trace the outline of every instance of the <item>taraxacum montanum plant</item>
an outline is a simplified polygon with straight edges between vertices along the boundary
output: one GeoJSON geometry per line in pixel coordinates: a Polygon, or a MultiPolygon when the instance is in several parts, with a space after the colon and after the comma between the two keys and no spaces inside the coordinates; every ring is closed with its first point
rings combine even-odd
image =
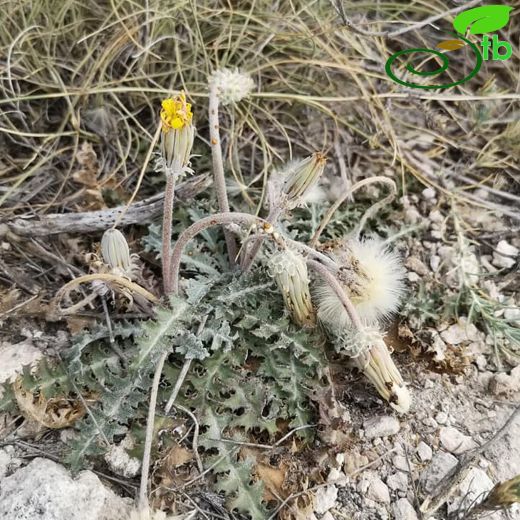
{"type": "MultiPolygon", "coordinates": [[[[320,243],[319,236],[332,220],[335,208],[350,195],[344,192],[323,218],[308,245],[284,227],[320,181],[328,160],[321,150],[281,168],[268,178],[265,193],[266,218],[231,210],[228,198],[220,133],[219,104],[228,105],[230,111],[246,101],[255,85],[249,76],[222,69],[208,78],[208,110],[209,136],[218,213],[208,211],[208,203],[201,209],[195,199],[191,208],[174,207],[175,186],[180,177],[192,171],[190,160],[195,137],[192,108],[184,91],[162,101],[156,136],[160,137],[159,169],[166,179],[161,237],[153,248],[161,256],[163,294],[158,296],[157,283],[145,280],[121,230],[107,229],[101,240],[101,258],[91,272],[66,284],[55,297],[56,313],[64,315],[114,291],[145,302],[155,319],[141,325],[144,334],[136,334],[137,348],[129,359],[122,348],[119,353],[129,372],[117,382],[117,393],[111,394],[110,417],[96,416],[96,430],[88,438],[91,444],[98,434],[99,424],[110,425],[115,412],[118,425],[124,424],[134,407],[125,407],[126,397],[138,388],[134,403],[139,403],[144,391],[150,391],[144,446],[138,511],[145,515],[149,513],[148,490],[156,407],[162,397],[159,383],[174,372],[174,381],[163,412],[167,417],[180,401],[190,406],[181,390],[186,383],[193,387],[195,397],[216,391],[228,416],[242,406],[239,396],[248,394],[247,414],[231,418],[221,429],[219,420],[211,419],[216,396],[198,401],[200,409],[181,408],[202,422],[201,437],[207,448],[223,453],[217,438],[229,427],[278,431],[277,417],[263,417],[263,409],[282,410],[285,417],[310,423],[311,418],[301,412],[308,407],[313,384],[321,385],[329,349],[322,346],[328,342],[339,355],[349,358],[388,403],[399,413],[407,413],[412,399],[385,343],[383,328],[402,298],[404,270],[397,255],[376,239],[359,240],[359,234],[375,204],[363,215],[354,233],[330,245],[320,243]],[[63,310],[58,303],[81,283],[90,283],[95,292],[87,300],[63,310]],[[250,372],[248,378],[269,378],[278,385],[275,391],[265,379],[247,389],[248,380],[242,377],[243,362],[250,357],[267,363],[257,374],[250,372]],[[184,227],[175,222],[177,238],[172,244],[173,219],[187,213],[193,224],[184,227]],[[197,387],[208,373],[208,365],[219,381],[207,381],[208,388],[197,387]],[[221,227],[224,235],[226,252],[220,245],[215,229],[221,227]],[[210,249],[202,245],[199,234],[214,243],[210,249]],[[205,374],[202,378],[194,374],[194,365],[205,374]],[[175,369],[169,365],[169,356],[175,356],[175,369]],[[180,267],[192,261],[189,271],[180,267]],[[314,383],[305,380],[310,372],[314,383]]],[[[228,453],[220,471],[234,481],[225,485],[229,492],[251,497],[251,478],[238,482],[230,468],[235,458],[228,453]]],[[[396,192],[393,181],[379,177],[358,182],[352,189],[374,182],[386,182],[396,192]]],[[[129,333],[116,326],[109,334],[115,348],[119,337],[129,333]]],[[[73,362],[78,365],[88,339],[77,350],[73,362]]],[[[262,518],[261,494],[256,493],[259,505],[253,518],[262,518]]],[[[104,438],[110,440],[119,429],[113,427],[104,438]]],[[[107,327],[111,327],[108,310],[104,301],[107,327]]],[[[204,464],[197,458],[200,472],[204,464]]]]}

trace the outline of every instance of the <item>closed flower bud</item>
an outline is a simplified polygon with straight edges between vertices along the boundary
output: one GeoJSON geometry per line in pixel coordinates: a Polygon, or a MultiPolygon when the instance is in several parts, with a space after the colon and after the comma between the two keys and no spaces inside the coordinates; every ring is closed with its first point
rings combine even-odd
{"type": "Polygon", "coordinates": [[[516,503],[520,503],[520,475],[517,476],[509,480],[500,483],[494,486],[482,504],[486,508],[492,509],[497,508],[503,508],[508,507],[516,503]]]}
{"type": "Polygon", "coordinates": [[[188,169],[191,151],[193,146],[195,131],[192,121],[193,115],[191,109],[191,104],[186,102],[186,96],[183,91],[180,94],[172,98],[167,99],[162,102],[161,119],[162,124],[161,139],[161,154],[165,169],[167,174],[172,174],[179,175],[188,169]]]}
{"type": "Polygon", "coordinates": [[[118,269],[124,272],[128,272],[131,267],[131,258],[128,244],[123,234],[118,229],[108,229],[103,235],[101,243],[101,250],[103,261],[112,269],[118,269]]]}
{"type": "Polygon", "coordinates": [[[315,186],[323,172],[327,159],[322,153],[317,152],[312,155],[292,165],[284,174],[283,184],[281,188],[282,192],[282,202],[288,209],[292,209],[302,203],[304,196],[315,186]]]}
{"type": "Polygon", "coordinates": [[[384,341],[382,334],[376,329],[367,327],[360,330],[349,329],[346,333],[337,337],[335,343],[338,351],[343,352],[351,357],[356,365],[373,385],[381,396],[399,413],[408,413],[411,403],[411,397],[384,341]]]}
{"type": "Polygon", "coordinates": [[[303,327],[312,327],[316,324],[315,312],[312,305],[309,287],[309,281],[306,263],[302,255],[287,249],[278,253],[271,257],[269,264],[271,276],[275,279],[283,297],[286,306],[289,311],[294,322],[303,327]]]}

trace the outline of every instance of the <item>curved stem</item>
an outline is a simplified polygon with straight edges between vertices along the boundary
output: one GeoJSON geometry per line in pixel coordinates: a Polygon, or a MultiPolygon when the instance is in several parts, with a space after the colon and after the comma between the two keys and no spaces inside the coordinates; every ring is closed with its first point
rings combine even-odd
{"type": "MultiPolygon", "coordinates": [[[[209,95],[209,124],[213,171],[215,186],[219,208],[221,213],[227,213],[230,211],[226,188],[220,135],[218,110],[219,106],[219,100],[216,87],[210,82],[209,95]]],[[[235,266],[235,261],[237,254],[237,248],[234,236],[228,230],[224,230],[225,239],[227,247],[230,264],[235,266]]]]}
{"type": "Polygon", "coordinates": [[[354,237],[358,239],[361,232],[362,231],[367,220],[377,213],[377,211],[385,206],[391,202],[394,198],[397,193],[397,189],[396,185],[394,181],[386,177],[375,177],[372,179],[378,179],[383,182],[387,183],[391,188],[390,192],[387,196],[371,205],[365,212],[353,232],[354,237]]]}
{"type": "Polygon", "coordinates": [[[163,286],[165,294],[168,294],[170,290],[169,269],[169,262],[171,254],[172,215],[173,209],[175,189],[175,180],[176,176],[172,173],[168,173],[166,176],[166,183],[163,212],[162,239],[162,256],[161,258],[162,266],[163,286]]]}
{"type": "Polygon", "coordinates": [[[334,291],[348,315],[352,324],[356,329],[361,330],[363,329],[363,325],[359,316],[354,306],[336,278],[330,271],[329,269],[320,263],[313,260],[307,260],[307,265],[312,269],[317,272],[334,291]]]}
{"type": "Polygon", "coordinates": [[[154,303],[159,303],[159,299],[154,295],[139,285],[123,277],[114,274],[106,273],[102,273],[98,274],[85,275],[72,280],[66,284],[58,291],[51,304],[54,308],[63,313],[67,311],[67,309],[60,309],[59,304],[64,295],[73,288],[83,283],[95,281],[102,281],[113,282],[116,284],[126,288],[135,293],[139,294],[148,300],[154,303]]]}
{"type": "Polygon", "coordinates": [[[172,251],[170,263],[170,270],[171,292],[175,294],[179,293],[179,279],[178,281],[182,253],[187,244],[199,233],[211,227],[219,225],[235,223],[250,226],[254,224],[261,225],[268,230],[273,227],[265,220],[250,214],[234,212],[228,213],[221,213],[206,217],[200,220],[189,227],[180,235],[172,251]]]}
{"type": "Polygon", "coordinates": [[[330,269],[337,269],[337,264],[331,258],[309,246],[295,240],[284,237],[284,241],[288,244],[299,250],[310,257],[321,261],[325,265],[329,266],[330,269]]]}
{"type": "MultiPolygon", "coordinates": [[[[323,218],[319,227],[309,242],[310,247],[315,247],[318,242],[321,235],[324,230],[337,210],[343,203],[348,198],[357,190],[365,186],[376,182],[380,182],[388,184],[392,190],[391,197],[392,199],[397,191],[395,183],[392,179],[382,176],[377,176],[364,179],[358,182],[344,192],[344,193],[329,209],[323,218]]],[[[363,225],[372,213],[367,213],[376,209],[374,204],[365,214],[359,223],[363,225]]],[[[387,203],[388,196],[380,202],[382,203],[380,204],[387,203]]]]}

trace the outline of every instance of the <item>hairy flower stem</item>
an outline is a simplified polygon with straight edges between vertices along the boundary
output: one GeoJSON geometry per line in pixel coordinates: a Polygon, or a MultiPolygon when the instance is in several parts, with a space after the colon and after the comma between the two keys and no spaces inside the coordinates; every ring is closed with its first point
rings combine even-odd
{"type": "MultiPolygon", "coordinates": [[[[264,237],[258,237],[249,249],[244,251],[244,256],[241,265],[242,270],[246,272],[250,269],[263,243],[264,237]]],[[[278,207],[273,207],[269,213],[266,219],[267,222],[273,226],[275,226],[282,212],[282,209],[278,207]]]]}
{"type": "Polygon", "coordinates": [[[158,389],[164,364],[169,352],[165,352],[161,356],[157,363],[154,376],[150,398],[149,410],[147,420],[145,441],[142,465],[140,485],[138,501],[138,508],[140,512],[144,513],[149,511],[149,503],[147,490],[151,455],[155,418],[155,410],[157,402],[158,389]]]}
{"type": "MultiPolygon", "coordinates": [[[[224,171],[219,125],[219,117],[218,113],[219,105],[219,100],[216,86],[210,81],[209,94],[209,123],[212,160],[215,186],[220,213],[228,213],[230,209],[227,194],[224,171]]],[[[224,234],[227,247],[230,264],[235,266],[235,261],[237,254],[237,247],[235,239],[232,233],[224,229],[224,234]]]]}
{"type": "Polygon", "coordinates": [[[178,294],[179,288],[179,275],[182,253],[187,244],[199,233],[211,227],[228,224],[236,224],[250,226],[254,224],[262,226],[268,232],[274,228],[265,220],[247,213],[230,212],[228,213],[221,213],[206,217],[200,220],[189,227],[180,235],[172,251],[170,263],[170,267],[171,293],[178,294]]]}
{"type": "Polygon", "coordinates": [[[162,263],[162,269],[164,293],[167,294],[171,291],[170,273],[169,264],[171,253],[172,216],[174,200],[176,175],[172,172],[166,174],[166,185],[164,201],[162,235],[162,255],[161,259],[162,263]]]}
{"type": "Polygon", "coordinates": [[[363,330],[363,325],[359,316],[355,308],[338,281],[335,276],[331,273],[329,269],[320,263],[313,260],[307,260],[307,265],[319,274],[329,286],[333,289],[348,315],[352,324],[357,330],[363,330]]]}

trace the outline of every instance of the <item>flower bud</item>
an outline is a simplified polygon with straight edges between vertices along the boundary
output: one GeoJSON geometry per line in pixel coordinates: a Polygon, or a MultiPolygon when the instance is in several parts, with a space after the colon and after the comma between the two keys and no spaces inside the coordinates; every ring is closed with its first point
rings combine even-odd
{"type": "Polygon", "coordinates": [[[123,234],[118,229],[108,229],[103,235],[101,243],[101,250],[103,261],[112,269],[119,269],[124,272],[127,272],[131,267],[131,258],[128,244],[123,234]]]}
{"type": "Polygon", "coordinates": [[[282,189],[284,201],[288,209],[292,209],[300,204],[303,198],[316,184],[323,172],[327,159],[322,153],[317,152],[312,155],[294,164],[285,174],[282,189]]]}
{"type": "Polygon", "coordinates": [[[408,413],[411,403],[411,397],[385,343],[382,334],[376,329],[367,327],[360,330],[350,330],[346,335],[342,335],[337,338],[336,345],[341,345],[338,350],[343,351],[352,358],[355,364],[364,374],[374,386],[380,395],[399,413],[408,413]]]}
{"type": "Polygon", "coordinates": [[[315,312],[311,302],[311,298],[309,288],[309,281],[306,262],[302,255],[287,249],[272,256],[269,263],[270,271],[271,276],[275,279],[283,297],[285,305],[289,311],[294,322],[303,327],[314,327],[316,322],[315,312]]]}
{"type": "Polygon", "coordinates": [[[483,502],[482,505],[489,509],[496,508],[503,508],[508,507],[516,503],[520,503],[520,475],[518,475],[513,478],[495,485],[483,502]]]}
{"type": "Polygon", "coordinates": [[[186,102],[186,96],[183,91],[180,94],[172,98],[167,99],[162,102],[162,109],[160,114],[162,123],[161,142],[161,154],[167,174],[174,174],[178,175],[184,172],[188,168],[190,156],[194,141],[195,129],[192,123],[192,119],[191,104],[186,102]]]}

